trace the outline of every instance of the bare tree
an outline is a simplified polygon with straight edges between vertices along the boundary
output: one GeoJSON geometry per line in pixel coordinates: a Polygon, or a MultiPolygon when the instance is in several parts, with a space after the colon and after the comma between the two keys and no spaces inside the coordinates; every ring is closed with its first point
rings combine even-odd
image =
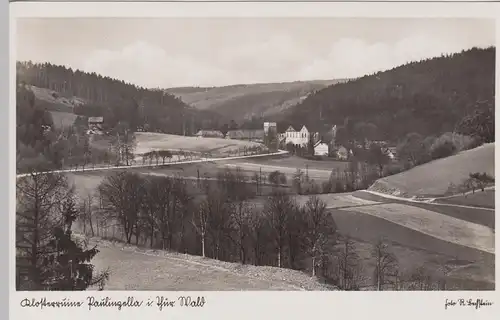
{"type": "Polygon", "coordinates": [[[205,202],[205,206],[208,210],[209,213],[208,230],[213,247],[213,257],[220,260],[224,242],[229,236],[229,232],[231,224],[231,212],[227,194],[220,190],[213,187],[207,194],[205,202]]]}
{"type": "Polygon", "coordinates": [[[350,290],[355,289],[357,285],[356,280],[356,274],[359,270],[359,257],[356,251],[356,247],[354,241],[348,236],[341,236],[339,244],[340,247],[337,254],[338,258],[339,284],[342,289],[346,290],[350,290]]]}
{"type": "Polygon", "coordinates": [[[254,210],[246,201],[242,201],[232,203],[231,207],[232,213],[231,220],[231,224],[232,228],[235,232],[235,236],[232,237],[233,241],[239,249],[239,259],[241,263],[245,264],[247,259],[246,240],[248,236],[249,230],[248,230],[251,223],[250,220],[250,216],[254,210]]]}
{"type": "Polygon", "coordinates": [[[266,218],[271,230],[271,235],[274,241],[277,252],[277,266],[282,268],[283,250],[285,246],[287,233],[287,222],[290,212],[295,209],[296,205],[288,195],[282,192],[276,191],[267,200],[264,211],[266,218]]]}
{"type": "Polygon", "coordinates": [[[372,252],[372,256],[375,260],[374,278],[377,290],[377,291],[381,291],[388,280],[387,278],[391,276],[395,276],[398,266],[396,257],[388,250],[388,245],[380,238],[375,245],[372,252]]]}
{"type": "Polygon", "coordinates": [[[332,217],[326,210],[326,203],[316,196],[310,196],[305,205],[305,222],[306,228],[305,240],[308,253],[311,257],[312,269],[312,276],[316,276],[316,271],[317,259],[322,255],[327,244],[334,242],[336,230],[337,229],[332,217]]]}
{"type": "Polygon", "coordinates": [[[205,199],[199,206],[195,213],[192,223],[195,229],[201,238],[202,254],[203,257],[206,257],[206,239],[208,226],[210,215],[210,208],[205,199]]]}
{"type": "Polygon", "coordinates": [[[94,197],[92,193],[91,192],[87,192],[79,208],[79,219],[83,225],[83,233],[87,235],[87,230],[86,228],[88,223],[89,228],[90,226],[91,236],[95,236],[94,227],[94,223],[93,219],[95,206],[94,205],[94,197]]]}
{"type": "Polygon", "coordinates": [[[142,204],[142,215],[144,224],[149,236],[150,242],[150,247],[153,248],[156,231],[158,230],[157,215],[159,205],[156,200],[156,192],[157,182],[156,178],[151,177],[146,180],[144,185],[145,191],[145,195],[144,200],[142,204]]]}
{"type": "Polygon", "coordinates": [[[268,231],[266,223],[266,217],[258,212],[256,212],[249,217],[249,238],[252,244],[254,255],[254,261],[255,265],[262,265],[265,252],[266,245],[268,244],[268,231]]]}
{"type": "Polygon", "coordinates": [[[103,200],[103,206],[108,215],[115,217],[120,223],[127,241],[130,245],[132,236],[135,232],[137,244],[140,234],[140,228],[139,223],[140,213],[144,196],[143,178],[137,174],[124,171],[107,176],[99,187],[103,200]]]}

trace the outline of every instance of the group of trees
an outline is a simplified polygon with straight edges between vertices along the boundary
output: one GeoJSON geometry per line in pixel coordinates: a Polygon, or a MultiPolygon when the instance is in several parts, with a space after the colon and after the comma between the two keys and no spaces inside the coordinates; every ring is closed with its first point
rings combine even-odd
{"type": "Polygon", "coordinates": [[[477,172],[469,173],[469,176],[463,180],[460,184],[456,185],[451,183],[447,191],[448,193],[452,194],[461,193],[466,197],[468,192],[476,193],[475,192],[480,190],[485,192],[485,188],[494,185],[495,179],[491,176],[484,172],[483,173],[477,172]]]}
{"type": "Polygon", "coordinates": [[[474,148],[482,144],[483,141],[480,138],[461,134],[454,132],[447,132],[437,137],[431,136],[425,137],[417,133],[410,133],[403,138],[397,146],[397,152],[400,164],[402,169],[408,169],[436,159],[447,157],[455,154],[458,152],[474,148]]]}
{"type": "MultiPolygon", "coordinates": [[[[352,240],[338,234],[336,225],[324,202],[315,196],[311,196],[304,205],[299,205],[292,196],[276,190],[267,197],[262,205],[250,201],[254,193],[240,170],[227,170],[219,172],[215,184],[202,186],[206,193],[200,197],[190,196],[186,182],[182,178],[160,177],[146,177],[135,173],[121,172],[108,176],[99,187],[100,216],[119,225],[121,232],[116,237],[129,243],[199,255],[216,259],[246,264],[265,265],[302,270],[331,282],[347,290],[359,289],[362,280],[360,261],[352,240]]],[[[378,255],[374,254],[375,276],[373,285],[381,290],[397,264],[394,256],[380,243],[373,249],[378,248],[378,255]]],[[[270,180],[280,179],[281,175],[277,173],[270,175],[270,180]]]]}

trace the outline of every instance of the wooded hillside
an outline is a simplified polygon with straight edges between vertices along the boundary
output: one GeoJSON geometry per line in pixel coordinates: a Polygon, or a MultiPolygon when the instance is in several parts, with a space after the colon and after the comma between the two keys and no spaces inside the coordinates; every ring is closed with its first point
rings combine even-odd
{"type": "MultiPolygon", "coordinates": [[[[206,111],[201,112],[189,106],[174,96],[159,89],[149,89],[141,87],[119,80],[93,73],[88,73],[48,63],[36,64],[29,62],[17,62],[17,82],[51,90],[57,95],[65,97],[70,101],[78,101],[74,105],[68,104],[65,110],[61,110],[59,105],[56,111],[74,112],[76,114],[84,116],[104,116],[108,126],[113,127],[117,122],[122,121],[128,122],[132,127],[147,127],[147,130],[178,134],[189,134],[203,127],[212,127],[214,122],[217,126],[221,115],[206,111]]],[[[48,110],[55,109],[43,101],[39,101],[38,106],[48,110]]]]}
{"type": "Polygon", "coordinates": [[[318,130],[327,124],[343,125],[348,118],[351,123],[363,122],[376,125],[378,138],[396,141],[407,134],[412,132],[427,136],[437,136],[445,132],[453,131],[461,120],[477,111],[477,108],[485,108],[494,112],[495,72],[495,47],[485,49],[475,48],[458,53],[406,64],[396,68],[325,88],[310,95],[307,99],[286,111],[283,116],[282,127],[291,124],[297,125],[306,124],[310,129],[318,130]]]}

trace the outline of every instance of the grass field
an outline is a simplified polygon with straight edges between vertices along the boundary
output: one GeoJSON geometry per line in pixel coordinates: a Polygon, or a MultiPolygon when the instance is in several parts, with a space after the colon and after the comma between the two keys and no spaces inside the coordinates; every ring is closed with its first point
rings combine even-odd
{"type": "Polygon", "coordinates": [[[234,167],[239,167],[244,170],[253,171],[261,171],[266,173],[266,175],[273,171],[279,171],[285,174],[290,181],[299,168],[303,173],[308,175],[310,179],[317,181],[327,181],[330,177],[332,170],[338,170],[342,171],[346,169],[348,164],[346,162],[334,161],[317,161],[305,159],[294,156],[285,156],[278,158],[268,158],[260,159],[256,158],[244,159],[227,162],[226,166],[236,168],[234,167]]]}
{"type": "Polygon", "coordinates": [[[77,117],[74,113],[66,112],[50,111],[53,121],[54,125],[58,128],[65,127],[73,125],[74,122],[77,117]]]}
{"type": "Polygon", "coordinates": [[[437,277],[442,279],[443,275],[437,270],[445,266],[455,271],[447,277],[447,282],[451,282],[455,285],[455,289],[468,290],[492,290],[495,286],[494,274],[495,270],[495,256],[490,254],[442,241],[375,217],[351,211],[335,210],[330,210],[338,226],[340,232],[349,235],[355,240],[356,250],[365,265],[365,276],[371,278],[373,269],[373,259],[371,255],[374,243],[382,236],[390,245],[389,250],[397,257],[400,273],[405,274],[413,272],[418,266],[423,266],[437,277]]]}
{"type": "Polygon", "coordinates": [[[146,250],[107,241],[97,241],[99,251],[93,261],[97,270],[105,270],[109,268],[111,272],[109,281],[106,285],[106,290],[145,290],[168,291],[182,291],[269,290],[325,290],[332,289],[332,287],[319,283],[316,279],[302,272],[288,269],[282,269],[274,267],[259,267],[225,262],[196,256],[152,250],[146,250]]]}
{"type": "Polygon", "coordinates": [[[437,203],[462,205],[469,206],[473,206],[489,208],[495,208],[495,190],[485,190],[484,192],[478,191],[473,194],[463,195],[456,195],[456,196],[439,199],[436,200],[437,203]]]}
{"type": "Polygon", "coordinates": [[[494,177],[494,143],[490,143],[471,150],[464,151],[454,156],[436,160],[413,168],[404,172],[377,180],[370,188],[370,190],[396,195],[415,196],[436,197],[445,195],[451,183],[459,185],[463,179],[468,177],[469,173],[478,172],[485,172],[494,177]]]}
{"type": "Polygon", "coordinates": [[[258,143],[246,141],[215,138],[202,138],[156,133],[138,132],[136,135],[137,142],[136,153],[139,154],[145,153],[154,150],[181,150],[195,152],[212,152],[213,155],[222,154],[227,155],[228,150],[233,152],[244,147],[263,147],[263,145],[258,143]]]}
{"type": "Polygon", "coordinates": [[[409,229],[414,230],[441,240],[494,254],[494,232],[490,228],[448,216],[437,212],[424,209],[418,207],[394,203],[389,203],[366,206],[362,206],[347,208],[343,210],[354,211],[377,217],[402,226],[409,229]]]}
{"type": "Polygon", "coordinates": [[[42,88],[34,86],[31,86],[31,90],[32,90],[38,102],[45,107],[50,111],[68,112],[71,113],[73,112],[73,106],[78,105],[85,103],[83,99],[76,97],[65,97],[54,91],[46,88],[42,88]]]}

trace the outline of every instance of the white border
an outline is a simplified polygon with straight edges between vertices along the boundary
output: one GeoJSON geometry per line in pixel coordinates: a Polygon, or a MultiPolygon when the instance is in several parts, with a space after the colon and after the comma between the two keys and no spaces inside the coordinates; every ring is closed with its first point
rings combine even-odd
{"type": "MultiPolygon", "coordinates": [[[[15,177],[14,159],[15,151],[15,93],[15,19],[33,17],[400,17],[443,17],[498,18],[500,5],[496,3],[335,3],[227,3],[131,3],[110,3],[96,2],[62,3],[16,2],[10,4],[10,104],[9,131],[11,139],[9,145],[10,157],[9,165],[11,181],[9,185],[10,205],[9,260],[10,316],[15,319],[40,318],[44,319],[65,318],[89,320],[88,309],[55,309],[19,308],[19,302],[26,297],[45,297],[49,299],[60,299],[65,297],[71,300],[85,299],[90,293],[83,292],[19,293],[15,291],[14,270],[14,249],[15,177]]],[[[117,316],[121,319],[133,319],[159,316],[171,319],[189,318],[198,319],[289,319],[305,319],[313,317],[349,318],[374,317],[415,319],[449,317],[455,319],[469,319],[475,316],[493,319],[498,314],[500,301],[496,292],[486,292],[263,292],[190,292],[191,296],[204,295],[208,303],[202,308],[171,308],[161,312],[153,308],[132,309],[119,311],[112,309],[103,309],[90,313],[102,317],[117,316]],[[494,301],[495,305],[477,310],[470,308],[460,308],[444,309],[445,298],[451,299],[464,298],[480,298],[494,301]]],[[[145,299],[159,295],[175,300],[182,292],[114,292],[98,293],[93,296],[108,296],[117,299],[131,295],[145,299]]],[[[497,62],[497,87],[500,81],[497,62]]],[[[497,43],[500,31],[497,23],[497,43]]]]}

